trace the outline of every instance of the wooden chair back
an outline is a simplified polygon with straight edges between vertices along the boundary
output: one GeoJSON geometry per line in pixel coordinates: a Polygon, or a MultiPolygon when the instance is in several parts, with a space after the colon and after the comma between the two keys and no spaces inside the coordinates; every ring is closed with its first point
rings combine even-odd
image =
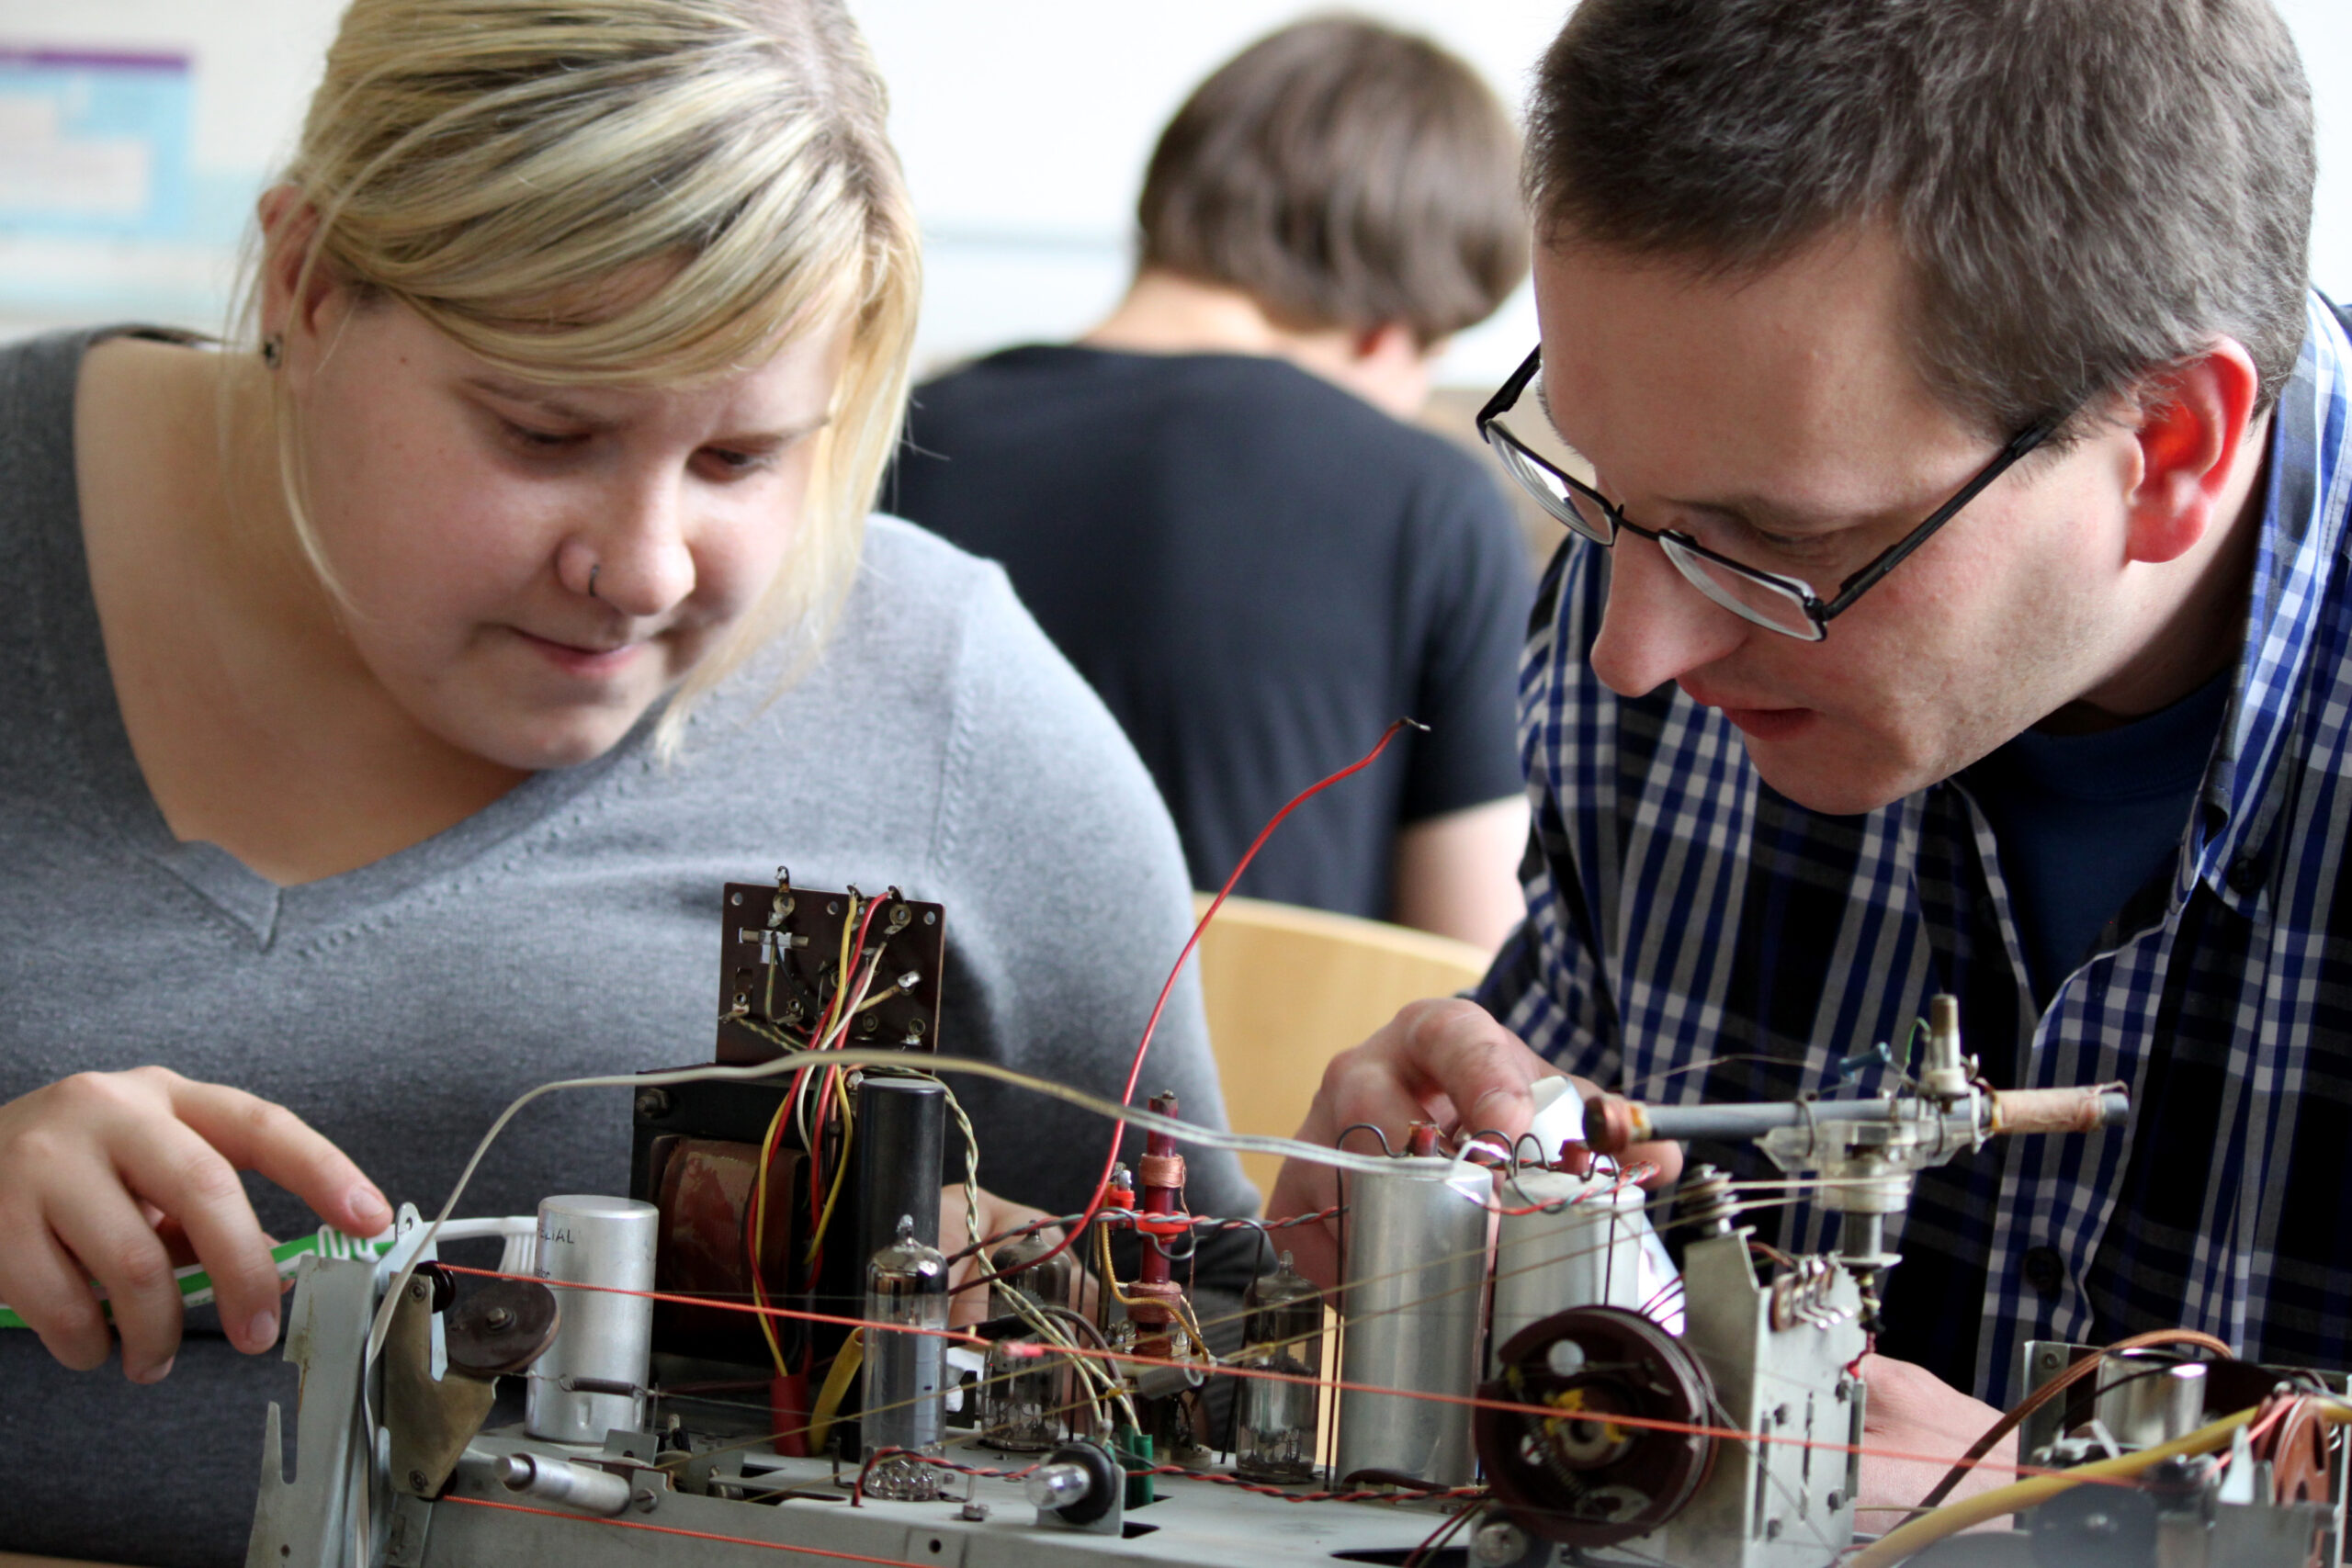
{"type": "MultiPolygon", "coordinates": [[[[1285,1136],[1298,1130],[1331,1057],[1368,1037],[1410,1000],[1448,995],[1477,983],[1489,956],[1470,943],[1382,922],[1248,898],[1229,897],[1203,937],[1198,954],[1209,1032],[1224,1089],[1228,1121],[1238,1131],[1285,1136]]],[[[1241,1164],[1263,1197],[1270,1194],[1281,1162],[1270,1156],[1244,1154],[1241,1164]]],[[[1205,908],[1209,896],[1198,894],[1196,908],[1205,908]]]]}

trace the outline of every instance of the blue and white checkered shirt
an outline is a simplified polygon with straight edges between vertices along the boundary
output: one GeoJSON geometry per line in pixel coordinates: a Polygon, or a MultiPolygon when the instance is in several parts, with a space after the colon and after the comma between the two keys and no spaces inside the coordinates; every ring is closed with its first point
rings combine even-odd
{"type": "MultiPolygon", "coordinates": [[[[2003,1403],[2026,1337],[2095,1341],[2176,1324],[2206,1329],[2262,1360],[2338,1367],[2352,1361],[2352,887],[2341,872],[2351,840],[2352,568],[2346,558],[2352,344],[2324,299],[2312,297],[2305,346],[2273,421],[2266,508],[2235,691],[2172,871],[2133,900],[2044,1009],[2036,1009],[1991,829],[1962,784],[1949,780],[1861,817],[1826,817],[1792,805],[1760,783],[1733,727],[1670,685],[1638,700],[1615,696],[1586,662],[1607,592],[1606,555],[1571,545],[1546,575],[1521,676],[1521,744],[1537,818],[1524,926],[1498,958],[1478,998],[1541,1054],[1569,1069],[1668,1101],[1876,1093],[1880,1068],[1841,1087],[1838,1063],[1882,1040],[1900,1046],[1934,992],[1958,994],[1964,1038],[1998,1077],[2037,1088],[2123,1080],[2133,1094],[2132,1127],[2097,1135],[2004,1139],[1922,1179],[1898,1238],[1907,1261],[1888,1278],[1886,1347],[2003,1403]],[[1647,1085],[1653,1075],[1750,1053],[1764,1062],[1724,1062],[1647,1085]]],[[[1834,1235],[1822,1213],[1804,1207],[1757,1216],[1764,1234],[1811,1251],[1834,1235]]],[[[1752,1150],[1702,1149],[1743,1175],[1770,1175],[1752,1150]]]]}

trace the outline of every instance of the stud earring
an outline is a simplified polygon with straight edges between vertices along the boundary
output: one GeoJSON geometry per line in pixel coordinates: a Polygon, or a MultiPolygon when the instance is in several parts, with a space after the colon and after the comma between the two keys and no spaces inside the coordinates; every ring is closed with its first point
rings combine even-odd
{"type": "Polygon", "coordinates": [[[274,371],[281,366],[283,356],[282,339],[277,334],[270,334],[264,339],[260,346],[260,357],[266,368],[274,371]]]}

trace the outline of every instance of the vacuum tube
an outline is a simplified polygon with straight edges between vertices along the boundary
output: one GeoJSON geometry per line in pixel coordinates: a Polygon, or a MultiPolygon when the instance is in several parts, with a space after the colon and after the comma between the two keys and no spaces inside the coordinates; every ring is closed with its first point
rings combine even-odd
{"type": "MultiPolygon", "coordinates": [[[[1016,1452],[1043,1452],[1057,1447],[1069,1375],[1062,1359],[1034,1355],[1040,1342],[1035,1336],[1023,1336],[990,1348],[980,1388],[981,1441],[991,1448],[1016,1452]]],[[[1070,1271],[1066,1249],[1038,1264],[1036,1260],[1054,1248],[1041,1238],[1033,1235],[1008,1243],[990,1257],[990,1317],[1011,1316],[1017,1312],[1016,1295],[1035,1314],[1046,1306],[1066,1306],[1069,1296],[1070,1271]]]]}
{"type": "Polygon", "coordinates": [[[1315,1476],[1319,1390],[1312,1380],[1320,1375],[1323,1299],[1314,1285],[1291,1268],[1291,1255],[1284,1253],[1276,1269],[1253,1280],[1244,1297],[1247,1366],[1287,1375],[1283,1378],[1244,1376],[1237,1393],[1235,1453],[1237,1472],[1248,1480],[1285,1484],[1310,1482],[1315,1476]]]}
{"type": "Polygon", "coordinates": [[[911,1216],[899,1218],[895,1243],[873,1255],[867,1272],[861,1430],[866,1454],[900,1450],[870,1465],[863,1487],[869,1495],[894,1500],[930,1500],[942,1495],[943,1472],[911,1456],[941,1453],[944,1431],[944,1333],[948,1323],[947,1268],[943,1253],[916,1238],[911,1216]]]}

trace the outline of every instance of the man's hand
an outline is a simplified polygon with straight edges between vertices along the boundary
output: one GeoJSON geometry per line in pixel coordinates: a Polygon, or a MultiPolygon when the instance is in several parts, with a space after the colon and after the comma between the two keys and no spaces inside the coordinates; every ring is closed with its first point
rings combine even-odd
{"type": "Polygon", "coordinates": [[[173,1270],[176,1248],[204,1265],[213,1280],[220,1319],[232,1343],[251,1354],[276,1343],[281,1282],[237,1172],[254,1169],[304,1201],[328,1223],[357,1235],[376,1235],[392,1219],[390,1205],[351,1160],[290,1111],[233,1088],[193,1082],[157,1066],[120,1072],[78,1074],[0,1106],[0,1294],[64,1365],[85,1371],[105,1361],[112,1340],[90,1280],[107,1292],[126,1375],[136,1382],[156,1382],[169,1371],[179,1341],[183,1311],[173,1270]]]}
{"type": "MultiPolygon", "coordinates": [[[[1868,1451],[1863,1454],[1859,1505],[1863,1529],[1882,1532],[1902,1522],[1902,1514],[1878,1510],[1915,1508],[1948,1471],[2001,1416],[2001,1412],[1947,1385],[1921,1366],[1873,1354],[1864,1359],[1860,1368],[1868,1388],[1864,1438],[1866,1449],[1889,1450],[1889,1454],[1947,1456],[1929,1461],[1885,1457],[1868,1451]]],[[[1951,1499],[1965,1497],[2007,1484],[2016,1479],[2017,1438],[2012,1433],[1954,1487],[1951,1499]]]]}
{"type": "MultiPolygon", "coordinates": [[[[1332,1059],[1297,1138],[1334,1145],[1344,1130],[1362,1122],[1378,1126],[1394,1147],[1400,1146],[1407,1124],[1419,1120],[1471,1132],[1491,1129],[1511,1138],[1525,1131],[1534,1111],[1529,1086],[1556,1072],[1483,1009],[1464,999],[1444,998],[1411,1003],[1369,1040],[1332,1059]]],[[[1269,1204],[1269,1217],[1280,1218],[1328,1209],[1339,1201],[1338,1174],[1329,1168],[1295,1159],[1284,1162],[1269,1204]]],[[[1337,1231],[1327,1222],[1281,1233],[1297,1269],[1327,1288],[1338,1282],[1337,1231]]],[[[1653,1184],[1671,1181],[1680,1171],[1680,1151],[1673,1145],[1649,1145],[1627,1152],[1624,1162],[1657,1165],[1653,1184]]],[[[1349,1148],[1371,1153],[1373,1139],[1360,1136],[1349,1148]]],[[[1588,1099],[1595,1090],[1589,1082],[1572,1080],[1588,1099]]]]}

